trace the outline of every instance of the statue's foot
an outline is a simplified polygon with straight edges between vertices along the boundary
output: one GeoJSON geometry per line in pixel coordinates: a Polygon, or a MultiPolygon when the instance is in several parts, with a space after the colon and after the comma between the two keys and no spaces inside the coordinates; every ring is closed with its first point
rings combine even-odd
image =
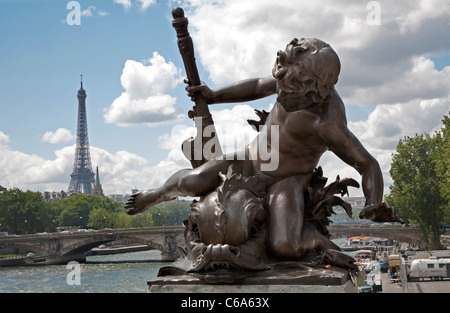
{"type": "Polygon", "coordinates": [[[175,199],[177,197],[168,198],[161,195],[158,189],[152,189],[145,191],[136,193],[131,196],[124,207],[127,209],[127,214],[133,215],[144,212],[151,207],[159,203],[175,199]]]}

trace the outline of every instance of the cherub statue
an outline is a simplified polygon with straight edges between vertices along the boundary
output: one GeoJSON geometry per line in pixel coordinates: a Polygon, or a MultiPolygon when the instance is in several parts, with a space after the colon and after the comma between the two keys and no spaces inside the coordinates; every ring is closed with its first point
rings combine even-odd
{"type": "MultiPolygon", "coordinates": [[[[212,90],[204,84],[187,87],[188,95],[194,99],[196,94],[201,94],[209,104],[242,102],[259,99],[273,94],[277,94],[276,103],[268,116],[263,115],[264,126],[254,141],[234,155],[229,155],[212,159],[197,168],[180,170],[167,180],[163,186],[135,194],[131,197],[126,206],[129,214],[141,213],[156,204],[183,196],[204,197],[217,189],[224,182],[219,173],[227,173],[229,167],[233,166],[233,171],[245,177],[256,177],[263,187],[267,200],[267,245],[271,255],[280,260],[299,260],[318,245],[311,245],[311,224],[305,222],[305,195],[320,158],[325,151],[330,150],[346,163],[356,169],[362,175],[362,187],[366,200],[365,207],[359,216],[377,222],[401,222],[396,212],[383,201],[383,179],[379,164],[347,127],[344,104],[334,87],[337,82],[340,71],[340,62],[336,53],[327,43],[315,38],[307,39],[292,39],[283,52],[279,50],[271,77],[244,80],[216,90],[212,90]],[[277,149],[278,167],[266,169],[267,160],[260,157],[259,149],[264,145],[266,149],[277,149]],[[278,127],[278,137],[272,135],[271,127],[278,127]]],[[[227,230],[232,234],[233,228],[227,230]]]]}

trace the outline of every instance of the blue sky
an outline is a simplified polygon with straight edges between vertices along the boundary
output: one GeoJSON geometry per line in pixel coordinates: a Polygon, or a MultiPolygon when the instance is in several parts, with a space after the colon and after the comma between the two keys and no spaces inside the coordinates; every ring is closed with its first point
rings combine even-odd
{"type": "MultiPolygon", "coordinates": [[[[56,0],[0,0],[0,113],[0,185],[38,191],[67,189],[72,171],[77,113],[77,92],[82,74],[87,97],[88,128],[93,167],[99,166],[104,193],[128,193],[133,186],[142,189],[157,186],[176,170],[189,165],[180,155],[179,146],[193,131],[193,123],[185,115],[192,105],[186,96],[182,79],[185,74],[171,22],[171,9],[179,4],[185,8],[194,42],[201,79],[213,88],[244,78],[269,75],[277,51],[283,48],[293,37],[317,37],[331,44],[340,56],[342,65],[341,75],[337,88],[346,104],[349,127],[381,164],[387,188],[390,183],[389,170],[391,156],[399,139],[404,136],[439,130],[441,117],[450,111],[450,6],[447,1],[366,1],[270,1],[210,1],[81,0],[81,25],[67,25],[66,17],[71,11],[66,8],[68,1],[56,0]],[[367,16],[374,12],[380,15],[379,23],[371,24],[367,16]]],[[[211,106],[216,123],[231,141],[228,150],[234,145],[241,147],[255,135],[245,123],[246,118],[254,118],[253,109],[269,109],[274,101],[273,97],[252,103],[211,106]]],[[[321,163],[327,177],[338,175],[359,178],[356,172],[327,154],[321,163]]]]}

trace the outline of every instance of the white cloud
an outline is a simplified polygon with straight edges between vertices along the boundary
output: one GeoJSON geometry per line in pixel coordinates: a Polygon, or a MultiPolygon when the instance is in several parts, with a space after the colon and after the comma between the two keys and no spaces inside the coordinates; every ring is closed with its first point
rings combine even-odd
{"type": "Polygon", "coordinates": [[[9,143],[10,140],[8,135],[4,134],[1,130],[0,132],[0,147],[5,146],[9,143]]]}
{"type": "Polygon", "coordinates": [[[72,135],[70,131],[64,128],[60,128],[53,132],[49,131],[44,134],[42,138],[43,141],[48,142],[54,144],[65,143],[70,141],[76,138],[76,136],[72,135]]]}
{"type": "Polygon", "coordinates": [[[218,84],[253,76],[269,76],[278,50],[283,49],[290,40],[295,37],[315,37],[325,40],[334,46],[338,44],[340,49],[357,49],[365,45],[368,40],[367,31],[370,27],[366,22],[367,13],[366,3],[356,2],[347,2],[343,5],[337,5],[335,1],[314,1],[310,0],[298,1],[285,0],[275,1],[266,0],[258,1],[257,5],[251,1],[230,0],[222,2],[194,1],[186,1],[188,18],[190,22],[192,35],[201,60],[210,73],[210,78],[218,84]]]}
{"type": "Polygon", "coordinates": [[[122,126],[127,126],[135,124],[145,124],[150,126],[168,122],[175,122],[185,117],[175,106],[176,98],[165,93],[175,88],[177,84],[181,82],[181,71],[171,62],[166,62],[164,58],[155,51],[152,58],[148,60],[149,65],[131,60],[126,61],[121,78],[122,87],[126,90],[119,97],[114,100],[112,104],[105,112],[104,116],[106,123],[115,123],[122,126]]]}
{"type": "Polygon", "coordinates": [[[416,4],[416,6],[410,10],[408,10],[402,14],[397,18],[402,33],[411,32],[415,33],[419,31],[423,23],[429,20],[442,18],[443,17],[448,19],[448,15],[450,14],[450,3],[445,0],[421,0],[419,1],[414,1],[416,4]]]}
{"type": "Polygon", "coordinates": [[[407,102],[413,99],[430,99],[443,97],[447,97],[449,93],[450,79],[450,65],[440,71],[436,70],[434,62],[423,56],[417,56],[410,59],[408,67],[401,73],[397,76],[387,80],[382,81],[377,85],[373,86],[369,85],[353,86],[352,90],[346,89],[346,94],[349,94],[345,101],[359,105],[393,104],[401,102],[407,102]]]}
{"type": "MultiPolygon", "coordinates": [[[[64,181],[61,176],[65,173],[70,174],[71,164],[73,164],[74,146],[72,148],[68,147],[55,151],[55,160],[47,160],[34,154],[28,154],[12,149],[7,145],[0,145],[0,175],[3,187],[12,188],[16,187],[25,190],[29,189],[34,191],[41,190],[55,190],[50,187],[57,186],[62,189],[61,185],[64,181]]],[[[63,190],[67,188],[69,181],[67,181],[67,186],[63,190]]],[[[65,180],[70,178],[68,175],[65,180]]]]}
{"type": "Polygon", "coordinates": [[[141,11],[145,11],[152,5],[156,4],[156,0],[137,0],[137,2],[133,2],[130,0],[114,0],[114,3],[121,4],[124,8],[126,10],[130,9],[133,5],[136,5],[141,11]]]}
{"type": "Polygon", "coordinates": [[[96,10],[96,7],[92,5],[90,6],[86,9],[81,11],[81,16],[89,17],[93,16],[93,10],[96,10]]]}
{"type": "Polygon", "coordinates": [[[98,10],[95,6],[91,5],[87,7],[88,8],[81,11],[81,16],[86,17],[92,17],[96,14],[94,13],[97,12],[97,15],[103,17],[101,16],[105,16],[109,15],[109,13],[105,11],[101,10],[98,10]]]}
{"type": "Polygon", "coordinates": [[[360,140],[373,147],[379,149],[385,149],[394,150],[399,139],[401,139],[405,136],[412,136],[426,132],[433,135],[441,126],[441,121],[444,115],[449,113],[450,107],[450,95],[445,98],[440,98],[420,100],[415,99],[405,103],[399,103],[391,105],[378,105],[375,109],[369,116],[367,121],[350,122],[349,126],[360,140]]]}
{"type": "MultiPolygon", "coordinates": [[[[211,2],[207,1],[184,1],[183,5],[190,23],[190,29],[199,58],[215,84],[222,84],[250,77],[269,76],[278,50],[282,49],[294,37],[317,37],[331,44],[340,56],[342,69],[338,86],[343,98],[352,98],[356,90],[369,86],[373,90],[386,88],[386,84],[406,78],[405,74],[413,70],[419,57],[450,51],[450,41],[442,39],[448,37],[448,21],[450,17],[449,5],[430,4],[426,1],[400,1],[380,3],[381,24],[376,26],[367,24],[367,16],[371,11],[367,9],[366,2],[356,1],[347,1],[343,4],[330,0],[321,1],[305,0],[300,1],[282,0],[277,1],[261,0],[256,6],[253,1],[237,0],[211,2]],[[421,25],[414,33],[402,33],[402,26],[409,15],[420,17],[421,25]],[[440,18],[435,19],[433,13],[440,18]],[[442,8],[438,10],[432,9],[437,7],[442,8]]],[[[357,105],[370,104],[364,102],[357,105]]]]}
{"type": "Polygon", "coordinates": [[[139,3],[140,1],[140,10],[143,11],[147,10],[148,7],[152,5],[156,4],[156,0],[138,0],[139,3]]]}
{"type": "Polygon", "coordinates": [[[125,10],[127,10],[131,7],[132,3],[131,0],[114,0],[114,4],[115,3],[119,4],[123,6],[125,10]]]}
{"type": "Polygon", "coordinates": [[[143,181],[149,180],[146,176],[142,174],[143,170],[148,164],[147,160],[135,154],[125,151],[119,151],[113,154],[101,148],[90,146],[91,156],[91,160],[93,168],[99,167],[99,173],[103,190],[104,190],[105,194],[120,193],[124,194],[129,193],[134,186],[139,186],[143,184],[143,181]]]}

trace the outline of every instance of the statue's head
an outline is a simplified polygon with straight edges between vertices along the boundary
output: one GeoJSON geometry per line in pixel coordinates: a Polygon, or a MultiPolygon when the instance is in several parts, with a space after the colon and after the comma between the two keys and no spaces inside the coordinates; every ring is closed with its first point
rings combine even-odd
{"type": "Polygon", "coordinates": [[[226,175],[220,173],[222,184],[215,190],[198,202],[194,202],[191,206],[191,213],[188,220],[186,242],[189,253],[196,271],[208,268],[213,268],[218,264],[237,267],[250,268],[258,267],[265,250],[265,225],[267,217],[263,204],[263,195],[259,194],[259,183],[257,177],[244,177],[238,174],[232,174],[231,168],[226,175]]]}
{"type": "Polygon", "coordinates": [[[295,38],[286,46],[285,51],[278,51],[277,58],[272,72],[274,77],[278,80],[278,94],[277,101],[288,111],[294,111],[316,103],[324,102],[331,90],[337,82],[340,71],[340,61],[337,55],[330,45],[316,38],[303,38],[299,40],[295,38]]]}

